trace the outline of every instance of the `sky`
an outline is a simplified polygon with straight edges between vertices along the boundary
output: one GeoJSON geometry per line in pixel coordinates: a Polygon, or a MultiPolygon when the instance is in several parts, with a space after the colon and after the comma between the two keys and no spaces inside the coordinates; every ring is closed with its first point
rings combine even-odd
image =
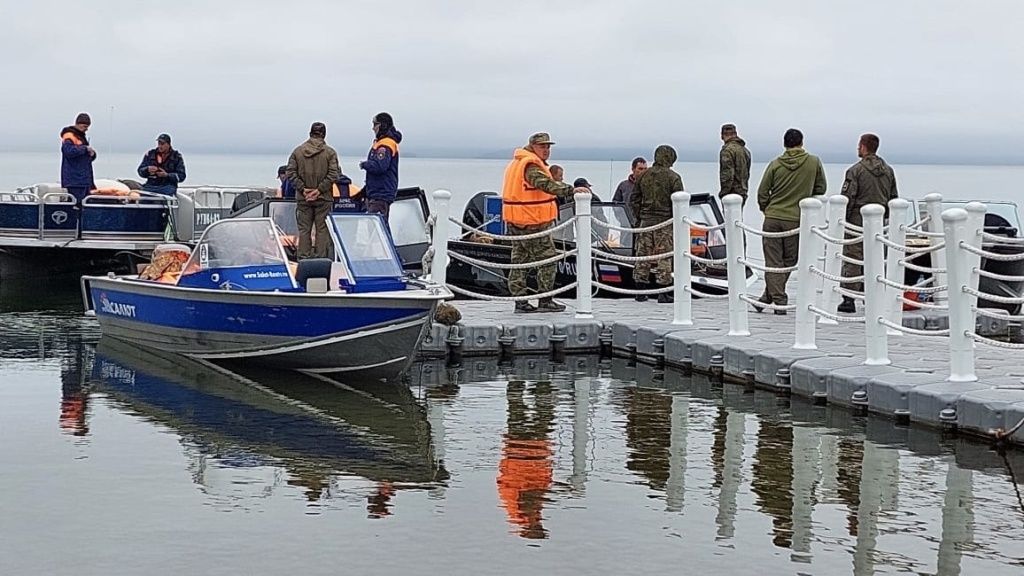
{"type": "Polygon", "coordinates": [[[805,133],[805,147],[829,160],[855,159],[857,137],[865,131],[880,135],[882,155],[892,162],[1024,163],[1020,134],[1024,120],[1024,36],[1024,3],[1019,0],[878,0],[696,1],[520,0],[515,3],[482,0],[284,1],[246,0],[147,2],[113,0],[4,2],[0,8],[0,52],[2,61],[0,152],[46,150],[55,146],[59,131],[84,110],[93,116],[90,138],[99,150],[145,152],[164,131],[184,153],[285,153],[305,138],[311,121],[326,122],[329,143],[347,154],[369,148],[371,117],[388,110],[404,134],[403,153],[413,155],[466,155],[503,157],[535,131],[548,131],[557,143],[555,155],[624,159],[668,142],[690,161],[717,159],[719,125],[733,121],[758,160],[780,153],[783,131],[796,126],[805,133]]]}

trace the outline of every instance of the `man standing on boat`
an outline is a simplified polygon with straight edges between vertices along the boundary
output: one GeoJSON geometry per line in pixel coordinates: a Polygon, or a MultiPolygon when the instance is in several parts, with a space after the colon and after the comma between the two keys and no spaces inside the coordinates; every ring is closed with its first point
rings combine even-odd
{"type": "MultiPolygon", "coordinates": [[[[648,227],[670,220],[672,216],[672,206],[671,195],[675,192],[684,190],[682,177],[671,168],[677,159],[677,153],[671,146],[662,145],[655,150],[653,166],[642,173],[635,183],[635,187],[629,198],[629,209],[639,223],[639,227],[648,227]]],[[[673,251],[673,234],[671,226],[664,226],[656,230],[640,233],[636,249],[636,256],[649,256],[673,251]]],[[[657,261],[655,279],[660,288],[672,285],[672,272],[673,258],[669,256],[657,261]]],[[[644,289],[648,288],[652,262],[643,260],[634,267],[633,276],[637,289],[644,289]]],[[[658,295],[658,303],[673,303],[673,296],[667,292],[658,295]]],[[[647,301],[647,295],[637,295],[636,301],[647,301]]]]}
{"type": "Polygon", "coordinates": [[[186,179],[185,165],[182,155],[176,150],[171,147],[171,137],[167,134],[162,132],[157,138],[157,147],[148,151],[144,156],[137,170],[139,176],[147,180],[142,187],[143,191],[175,196],[178,184],[186,179]]]}
{"type": "MultiPolygon", "coordinates": [[[[509,235],[527,235],[537,233],[551,228],[558,215],[557,198],[571,198],[576,192],[589,193],[586,188],[574,188],[566,183],[554,181],[547,163],[553,143],[548,133],[541,132],[531,135],[527,145],[514,151],[512,161],[506,166],[502,191],[502,215],[509,235]]],[[[538,238],[512,242],[511,260],[513,264],[524,264],[549,258],[557,255],[551,235],[545,235],[538,238]]],[[[515,312],[562,312],[566,306],[556,303],[551,296],[539,299],[537,307],[525,300],[516,302],[515,312]]],[[[556,272],[555,264],[551,263],[537,268],[537,280],[539,293],[553,291],[556,272]]],[[[528,293],[526,269],[511,270],[508,279],[509,290],[513,296],[524,296],[528,293]]]]}
{"type": "Polygon", "coordinates": [[[635,189],[635,185],[636,181],[644,171],[646,171],[648,166],[645,158],[641,157],[635,157],[631,163],[631,171],[627,178],[619,183],[614,192],[612,202],[621,202],[628,205],[631,196],[635,189]]]}
{"type": "MultiPolygon", "coordinates": [[[[826,191],[826,176],[820,160],[803,149],[803,134],[799,129],[790,128],[784,135],[784,153],[772,161],[766,169],[758,189],[758,205],[764,216],[763,231],[770,233],[786,232],[798,228],[800,221],[799,203],[802,199],[818,195],[824,195],[826,191]]],[[[762,237],[765,266],[772,268],[793,267],[798,261],[799,234],[777,238],[762,237]]],[[[763,303],[784,306],[788,304],[786,288],[790,273],[765,272],[765,291],[759,299],[763,303]]],[[[787,311],[776,309],[774,314],[785,315],[787,311]]],[[[763,308],[755,306],[759,313],[763,308]]]]}
{"type": "Polygon", "coordinates": [[[738,136],[736,126],[732,124],[724,124],[721,128],[721,137],[723,144],[720,153],[720,186],[719,197],[723,198],[729,194],[737,194],[742,196],[744,206],[748,197],[748,188],[751,157],[749,150],[745,146],[745,141],[738,136]]]}
{"type": "Polygon", "coordinates": [[[333,203],[332,188],[340,173],[336,151],[325,143],[326,127],[324,123],[314,122],[311,126],[308,139],[291,153],[286,170],[286,179],[290,181],[296,192],[296,220],[298,228],[298,259],[328,257],[330,239],[327,222],[333,203]],[[314,227],[316,231],[314,247],[312,235],[314,227]]]}
{"type": "Polygon", "coordinates": [[[397,193],[399,178],[399,144],[402,139],[402,133],[395,128],[392,116],[388,113],[382,112],[373,117],[372,127],[376,137],[366,159],[358,166],[367,173],[363,190],[367,212],[383,214],[385,222],[388,222],[390,205],[394,202],[397,193]]]}
{"type": "MultiPolygon", "coordinates": [[[[888,219],[888,202],[898,196],[894,171],[877,153],[880,141],[877,135],[868,133],[861,136],[858,143],[858,156],[861,160],[847,170],[841,193],[849,199],[845,217],[848,223],[858,226],[864,226],[860,209],[869,204],[881,204],[885,210],[885,218],[888,219]]],[[[856,243],[844,246],[844,256],[853,259],[863,261],[863,243],[856,243]]],[[[853,277],[862,275],[863,266],[844,260],[842,275],[846,277],[853,277]]],[[[854,299],[844,296],[837,310],[842,313],[853,313],[857,311],[854,299]]],[[[863,282],[850,282],[842,284],[847,290],[863,292],[864,288],[863,282]]]]}
{"type": "Polygon", "coordinates": [[[61,151],[62,155],[61,172],[61,186],[67,190],[79,203],[96,187],[94,181],[93,166],[97,153],[89,144],[86,134],[91,124],[91,117],[85,112],[78,114],[74,124],[64,128],[61,132],[61,151]]]}

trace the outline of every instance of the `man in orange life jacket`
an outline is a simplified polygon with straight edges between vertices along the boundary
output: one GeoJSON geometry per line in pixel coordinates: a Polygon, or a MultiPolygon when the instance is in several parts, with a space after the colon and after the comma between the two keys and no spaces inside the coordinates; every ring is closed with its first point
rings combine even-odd
{"type": "Polygon", "coordinates": [[[74,125],[66,127],[61,131],[61,151],[62,155],[61,172],[61,186],[67,190],[80,203],[89,192],[95,188],[93,166],[97,153],[89,144],[86,134],[91,124],[91,117],[86,113],[80,113],[76,118],[74,125]]]}
{"type": "MultiPolygon", "coordinates": [[[[587,188],[576,188],[565,183],[554,180],[547,164],[553,143],[548,133],[533,133],[525,147],[516,149],[513,154],[513,159],[506,168],[502,193],[503,202],[502,215],[509,235],[526,235],[536,233],[551,228],[558,215],[557,197],[570,198],[577,192],[590,193],[587,188]]],[[[553,239],[549,235],[524,241],[512,242],[512,264],[528,263],[556,256],[553,239]]],[[[525,300],[516,302],[515,312],[561,312],[566,306],[557,303],[550,297],[540,298],[536,307],[525,300]]],[[[540,267],[537,271],[538,291],[543,294],[554,289],[556,269],[553,263],[540,267]]],[[[527,294],[526,270],[519,269],[510,271],[508,282],[512,296],[523,296],[527,294]]]]}
{"type": "Polygon", "coordinates": [[[375,138],[366,160],[360,162],[359,167],[367,173],[363,193],[368,213],[378,213],[383,215],[386,223],[389,216],[389,209],[396,197],[398,186],[399,150],[398,145],[402,140],[402,134],[395,128],[392,116],[384,111],[374,116],[372,124],[375,138]]]}

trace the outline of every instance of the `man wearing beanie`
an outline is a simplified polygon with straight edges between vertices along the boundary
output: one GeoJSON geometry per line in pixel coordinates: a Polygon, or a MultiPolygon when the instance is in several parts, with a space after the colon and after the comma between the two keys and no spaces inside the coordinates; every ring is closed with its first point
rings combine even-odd
{"type": "Polygon", "coordinates": [[[311,126],[308,139],[290,154],[285,176],[296,192],[296,220],[299,232],[298,247],[298,259],[328,257],[329,235],[327,220],[333,206],[332,187],[340,174],[338,158],[335,150],[325,143],[326,125],[320,122],[314,122],[311,126]],[[312,233],[315,226],[316,232],[314,247],[312,233]]]}
{"type": "Polygon", "coordinates": [[[158,193],[174,197],[179,183],[184,181],[186,177],[185,165],[181,153],[171,147],[171,137],[164,132],[157,137],[157,147],[148,151],[144,156],[137,170],[138,176],[148,179],[142,187],[143,191],[158,193]]]}
{"type": "Polygon", "coordinates": [[[362,161],[358,167],[366,172],[366,177],[363,192],[367,202],[367,213],[382,213],[386,223],[389,215],[389,209],[397,194],[398,184],[399,150],[398,146],[402,139],[402,134],[395,128],[392,116],[385,111],[374,116],[372,123],[375,138],[366,160],[362,161]]]}
{"type": "Polygon", "coordinates": [[[97,156],[96,152],[89,144],[86,134],[91,124],[90,116],[84,112],[77,115],[74,125],[66,127],[61,131],[61,151],[62,155],[61,172],[61,186],[67,190],[80,203],[89,192],[95,188],[93,169],[92,164],[97,156]]]}

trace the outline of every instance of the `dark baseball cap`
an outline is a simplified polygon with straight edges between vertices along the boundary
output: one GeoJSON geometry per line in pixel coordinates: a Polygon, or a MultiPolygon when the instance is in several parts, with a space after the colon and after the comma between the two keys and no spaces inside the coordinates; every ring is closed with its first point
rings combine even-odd
{"type": "Polygon", "coordinates": [[[171,138],[168,134],[164,133],[160,133],[157,138],[157,142],[161,142],[169,144],[171,143],[171,138]]]}
{"type": "Polygon", "coordinates": [[[573,187],[586,187],[590,189],[591,185],[586,178],[581,177],[576,179],[573,183],[573,187]]]}

